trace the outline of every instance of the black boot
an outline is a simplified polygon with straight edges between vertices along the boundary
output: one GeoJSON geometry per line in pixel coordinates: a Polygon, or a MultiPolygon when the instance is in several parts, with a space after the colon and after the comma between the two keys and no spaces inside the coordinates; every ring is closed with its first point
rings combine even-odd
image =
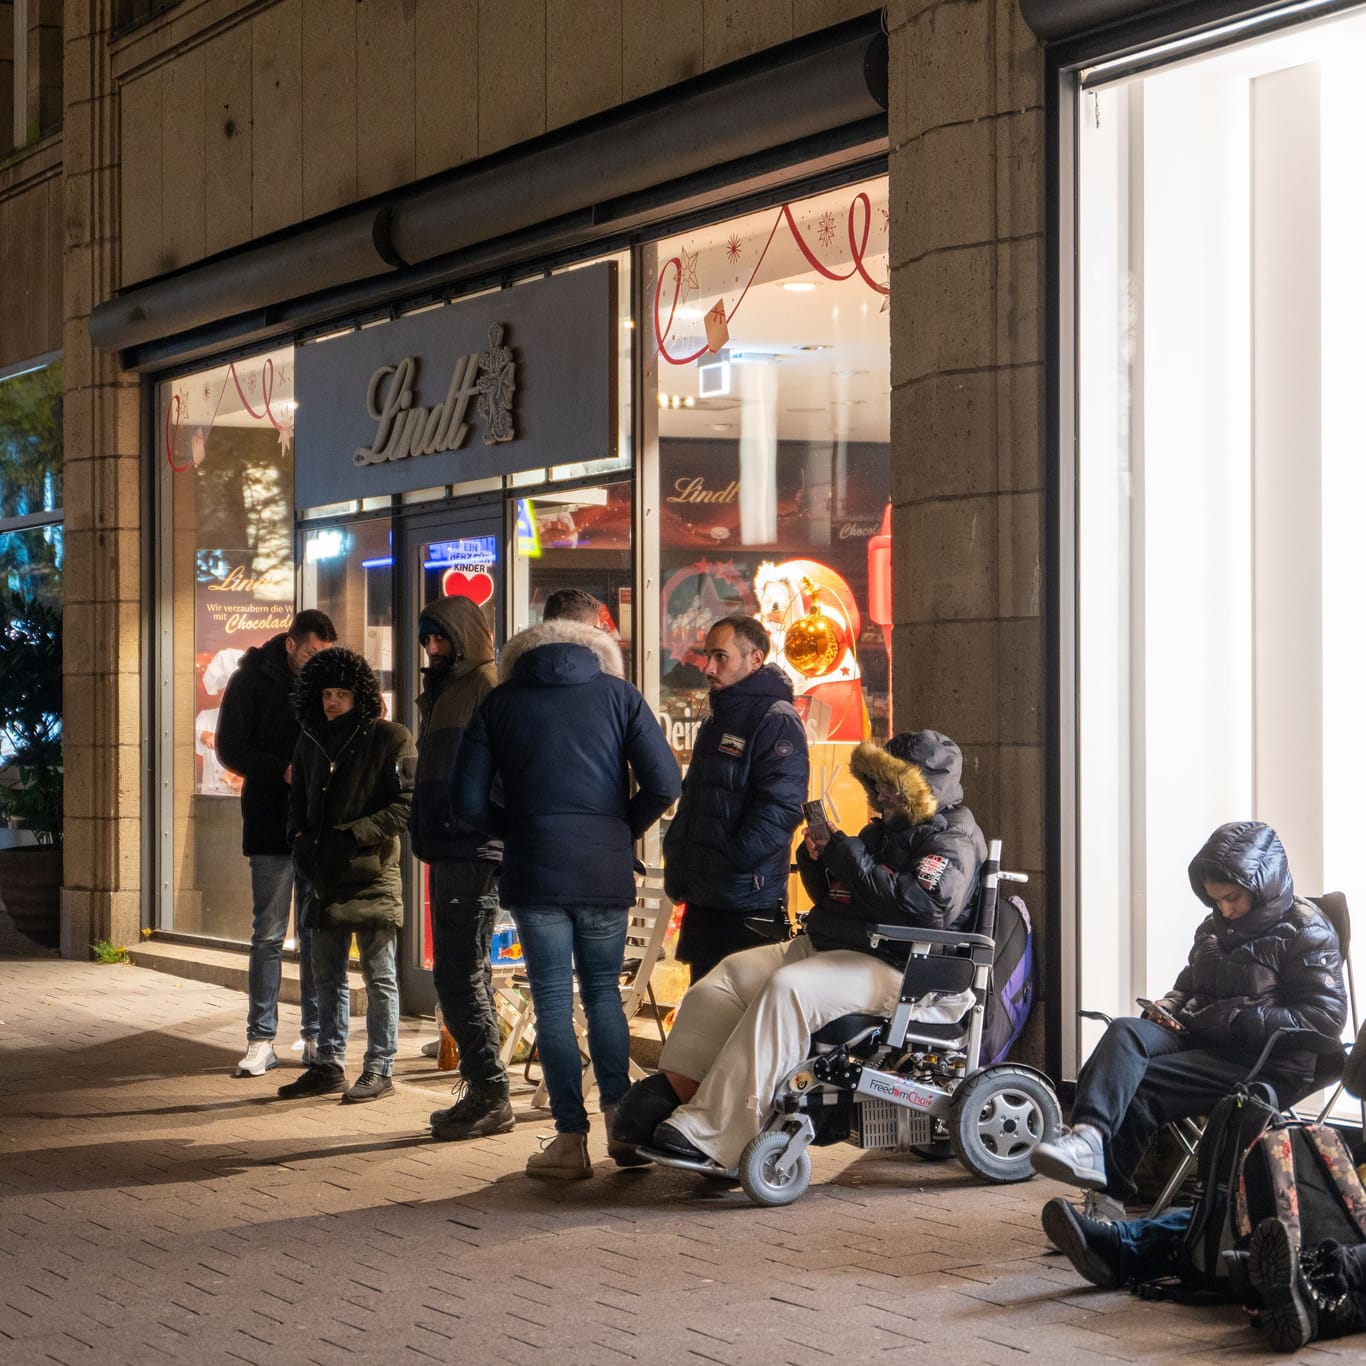
{"type": "Polygon", "coordinates": [[[432,1137],[442,1141],[460,1141],[510,1132],[516,1124],[509,1098],[509,1087],[506,1080],[473,1082],[467,1085],[462,1096],[448,1109],[435,1112],[430,1116],[432,1137]]]}
{"type": "Polygon", "coordinates": [[[1302,1255],[1301,1270],[1318,1313],[1318,1339],[1335,1338],[1366,1330],[1366,1245],[1344,1246],[1328,1241],[1302,1255]]]}
{"type": "Polygon", "coordinates": [[[1121,1285],[1119,1236],[1113,1224],[1085,1216],[1062,1198],[1054,1198],[1045,1204],[1041,1217],[1043,1228],[1050,1240],[1068,1259],[1076,1270],[1091,1284],[1106,1289],[1116,1289],[1121,1285]]]}
{"type": "Polygon", "coordinates": [[[1262,1221],[1254,1231],[1249,1247],[1248,1273],[1258,1300],[1258,1320],[1272,1345],[1279,1351],[1295,1351],[1315,1338],[1320,1330],[1315,1300],[1301,1273],[1298,1251],[1293,1244],[1289,1228],[1282,1220],[1271,1218],[1262,1221]]]}
{"type": "Polygon", "coordinates": [[[624,1094],[615,1108],[610,1137],[616,1143],[627,1145],[650,1144],[658,1126],[669,1118],[682,1102],[663,1073],[654,1073],[633,1084],[624,1094]]]}
{"type": "Polygon", "coordinates": [[[333,1062],[319,1062],[307,1067],[296,1080],[278,1088],[277,1095],[281,1098],[289,1099],[315,1096],[344,1091],[346,1087],[346,1079],[343,1067],[333,1062]]]}

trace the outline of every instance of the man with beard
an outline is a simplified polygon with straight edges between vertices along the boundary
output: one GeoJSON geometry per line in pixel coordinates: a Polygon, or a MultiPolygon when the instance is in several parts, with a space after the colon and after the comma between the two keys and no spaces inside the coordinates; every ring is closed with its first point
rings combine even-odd
{"type": "Polygon", "coordinates": [[[455,1103],[430,1115],[432,1136],[443,1141],[473,1139],[512,1131],[514,1122],[508,1077],[499,1057],[500,1039],[492,982],[490,947],[497,910],[502,844],[469,826],[455,814],[452,803],[452,779],[467,727],[483,699],[497,683],[492,634],[479,607],[469,597],[443,596],[425,606],[418,623],[419,642],[428,656],[419,708],[418,768],[410,824],[413,852],[429,866],[433,932],[433,980],[445,1025],[454,1038],[459,1055],[460,1080],[455,1103]]]}
{"type": "Polygon", "coordinates": [[[807,794],[809,763],[805,729],[792,703],[792,686],[779,669],[765,663],[771,644],[766,629],[753,617],[738,615],[719,619],[706,635],[704,672],[710,688],[710,712],[698,730],[677,812],[664,837],[665,887],[671,899],[687,903],[676,955],[690,965],[691,982],[698,981],[729,954],[763,943],[763,937],[747,924],[748,917],[761,917],[775,924],[784,919],[793,834],[801,819],[801,805],[807,794]]]}
{"type": "Polygon", "coordinates": [[[314,1061],[319,1025],[311,962],[311,932],[305,925],[306,903],[312,894],[306,882],[295,877],[287,833],[292,757],[300,729],[290,702],[296,675],[315,654],[335,644],[338,635],[330,619],[318,610],[298,612],[287,631],[246,652],[226,688],[217,719],[215,751],[224,768],[242,778],[243,853],[249,860],[253,903],[248,978],[247,1050],[234,1069],[235,1076],[261,1076],[278,1065],[273,1043],[276,1034],[282,948],[288,927],[293,891],[299,948],[301,1007],[305,1067],[314,1061]]]}

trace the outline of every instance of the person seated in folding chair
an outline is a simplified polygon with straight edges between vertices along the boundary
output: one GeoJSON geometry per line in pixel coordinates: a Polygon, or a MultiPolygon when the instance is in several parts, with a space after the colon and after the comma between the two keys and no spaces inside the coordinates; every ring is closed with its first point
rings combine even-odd
{"type": "Polygon", "coordinates": [[[849,766],[879,813],[855,838],[831,828],[828,840],[817,840],[808,829],[798,856],[799,870],[815,904],[800,935],[788,942],[762,945],[727,956],[687,991],[661,1055],[660,1072],[632,1086],[617,1111],[612,1137],[686,1160],[712,1162],[733,1171],[746,1144],[758,1133],[782,1078],[808,1055],[810,1034],[835,1019],[854,1012],[891,1013],[898,998],[909,945],[884,941],[874,950],[866,930],[878,922],[953,930],[970,915],[987,844],[970,810],[963,804],[961,751],[951,739],[931,729],[894,736],[884,747],[865,741],[854,750],[849,766]]]}
{"type": "MultiPolygon", "coordinates": [[[[1030,1161],[1038,1173],[1108,1196],[1104,1207],[1115,1212],[1135,1195],[1133,1175],[1151,1139],[1167,1122],[1205,1114],[1245,1076],[1277,1029],[1304,1029],[1333,1039],[1340,1036],[1348,1010],[1336,932],[1316,906],[1296,896],[1284,848],[1275,830],[1259,821],[1239,821],[1220,826],[1188,865],[1191,890],[1211,912],[1199,925],[1189,957],[1173,988],[1141,1017],[1113,1020],[1078,1077],[1071,1127],[1033,1150],[1030,1161]]],[[[1290,1042],[1274,1051],[1258,1078],[1272,1085],[1281,1107],[1289,1107],[1315,1089],[1315,1053],[1290,1042]]]]}

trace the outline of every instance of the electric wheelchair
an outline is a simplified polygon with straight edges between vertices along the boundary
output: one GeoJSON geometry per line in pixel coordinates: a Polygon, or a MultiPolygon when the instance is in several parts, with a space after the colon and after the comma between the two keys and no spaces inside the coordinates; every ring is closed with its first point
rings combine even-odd
{"type": "Polygon", "coordinates": [[[935,1159],[955,1155],[975,1176],[994,1183],[1019,1182],[1033,1176],[1029,1155],[1037,1144],[1056,1134],[1061,1120],[1060,1105],[1046,1075],[1014,1061],[978,1067],[985,1012],[990,991],[999,882],[1028,880],[1000,868],[1001,841],[993,840],[982,872],[971,930],[940,931],[899,925],[869,926],[870,945],[892,940],[912,946],[893,1016],[854,1013],[831,1022],[812,1036],[810,1055],[782,1080],[762,1130],[746,1147],[734,1172],[712,1162],[688,1161],[645,1146],[639,1152],[656,1163],[738,1181],[751,1200],[762,1206],[790,1205],[804,1193],[812,1176],[808,1147],[846,1141],[864,1149],[894,1149],[935,1159]],[[955,1023],[929,1023],[912,1018],[917,1001],[971,996],[955,1023]]]}

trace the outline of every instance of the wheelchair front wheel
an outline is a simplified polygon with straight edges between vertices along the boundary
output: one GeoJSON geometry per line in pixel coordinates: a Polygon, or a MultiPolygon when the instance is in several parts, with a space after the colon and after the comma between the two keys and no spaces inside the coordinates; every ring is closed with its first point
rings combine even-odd
{"type": "Polygon", "coordinates": [[[738,1168],[738,1178],[745,1193],[757,1205],[773,1207],[794,1203],[807,1190],[811,1175],[811,1161],[808,1153],[803,1151],[790,1171],[785,1175],[777,1170],[777,1163],[787,1148],[791,1137],[787,1132],[778,1130],[762,1133],[750,1142],[742,1153],[738,1168]]]}
{"type": "Polygon", "coordinates": [[[955,1154],[971,1173],[994,1184],[1024,1181],[1034,1175],[1029,1158],[1034,1148],[1061,1125],[1061,1111],[1050,1086],[1036,1073],[1007,1065],[986,1069],[965,1080],[952,1099],[949,1128],[955,1154]]]}

